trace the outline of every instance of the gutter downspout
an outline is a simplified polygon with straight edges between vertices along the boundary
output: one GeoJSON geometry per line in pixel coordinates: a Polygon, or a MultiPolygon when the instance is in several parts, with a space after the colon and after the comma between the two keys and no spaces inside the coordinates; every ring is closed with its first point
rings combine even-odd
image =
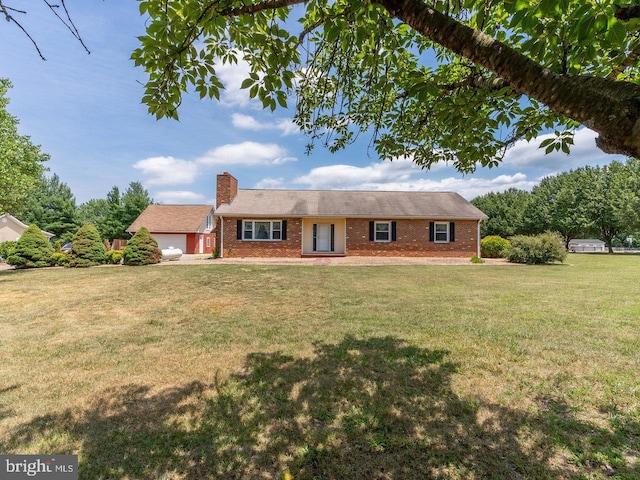
{"type": "Polygon", "coordinates": [[[481,233],[481,221],[483,220],[479,220],[477,224],[477,257],[480,258],[481,258],[481,241],[480,237],[481,233]]]}
{"type": "Polygon", "coordinates": [[[224,225],[223,218],[221,215],[220,218],[220,258],[224,258],[224,225]]]}

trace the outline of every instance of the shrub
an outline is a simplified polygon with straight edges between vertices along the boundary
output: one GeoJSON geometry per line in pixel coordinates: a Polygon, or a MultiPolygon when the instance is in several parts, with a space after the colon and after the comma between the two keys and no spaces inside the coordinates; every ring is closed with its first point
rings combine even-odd
{"type": "Polygon", "coordinates": [[[133,266],[139,266],[160,263],[162,256],[161,252],[156,241],[145,227],[141,227],[129,241],[123,251],[123,264],[133,266]]]}
{"type": "Polygon", "coordinates": [[[567,255],[561,235],[550,233],[544,233],[534,236],[516,236],[511,239],[511,247],[507,256],[508,261],[514,263],[539,264],[545,264],[564,261],[567,255]]]}
{"type": "Polygon", "coordinates": [[[0,259],[1,257],[4,261],[5,260],[11,255],[14,253],[16,244],[18,242],[14,241],[5,241],[0,243],[0,259]]]}
{"type": "Polygon", "coordinates": [[[51,261],[52,265],[68,267],[69,265],[69,260],[66,254],[62,252],[55,252],[55,250],[51,257],[51,261]]]}
{"type": "Polygon", "coordinates": [[[108,250],[106,253],[106,263],[109,264],[118,264],[121,262],[123,254],[123,250],[108,250]]]}
{"type": "Polygon", "coordinates": [[[73,239],[71,248],[67,254],[69,261],[69,266],[74,267],[89,267],[104,264],[106,260],[105,256],[106,250],[99,233],[95,226],[91,223],[85,223],[77,232],[73,239]]]}
{"type": "Polygon", "coordinates": [[[474,256],[470,259],[471,263],[477,264],[481,264],[486,262],[485,261],[477,256],[474,256]]]}
{"type": "Polygon", "coordinates": [[[39,228],[35,225],[30,225],[23,233],[19,240],[15,243],[15,248],[12,254],[7,257],[7,263],[13,265],[17,268],[33,268],[46,267],[51,265],[51,257],[53,253],[53,249],[49,241],[39,228]]]}
{"type": "Polygon", "coordinates": [[[481,241],[481,253],[482,257],[489,258],[502,258],[506,257],[511,244],[508,240],[496,235],[484,237],[481,241]]]}

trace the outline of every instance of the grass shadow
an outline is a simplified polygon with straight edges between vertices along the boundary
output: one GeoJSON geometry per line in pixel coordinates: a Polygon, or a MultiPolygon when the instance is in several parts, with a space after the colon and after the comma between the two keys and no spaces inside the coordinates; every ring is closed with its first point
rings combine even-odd
{"type": "Polygon", "coordinates": [[[615,459],[640,446],[638,422],[624,421],[605,428],[578,420],[568,407],[550,398],[541,399],[542,414],[531,415],[475,399],[462,399],[452,390],[451,379],[460,366],[447,360],[448,352],[422,349],[393,337],[361,339],[347,337],[337,344],[316,343],[314,357],[298,358],[281,353],[254,353],[247,357],[244,371],[222,382],[195,382],[157,392],[146,386],[130,385],[107,390],[84,409],[72,409],[38,418],[13,430],[0,450],[17,452],[47,446],[51,453],[80,453],[80,479],[132,478],[156,479],[255,478],[279,478],[284,471],[290,471],[294,479],[479,478],[519,479],[528,478],[594,478],[607,474],[596,460],[600,452],[618,478],[633,478],[639,473],[637,467],[615,459]]]}

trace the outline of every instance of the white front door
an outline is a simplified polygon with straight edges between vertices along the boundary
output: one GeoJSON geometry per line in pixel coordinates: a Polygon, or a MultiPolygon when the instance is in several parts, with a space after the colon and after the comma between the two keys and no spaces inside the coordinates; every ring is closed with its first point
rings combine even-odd
{"type": "Polygon", "coordinates": [[[321,252],[331,252],[331,224],[317,224],[316,241],[316,251],[321,252]]]}
{"type": "Polygon", "coordinates": [[[204,251],[204,235],[199,235],[199,252],[201,255],[204,251]]]}

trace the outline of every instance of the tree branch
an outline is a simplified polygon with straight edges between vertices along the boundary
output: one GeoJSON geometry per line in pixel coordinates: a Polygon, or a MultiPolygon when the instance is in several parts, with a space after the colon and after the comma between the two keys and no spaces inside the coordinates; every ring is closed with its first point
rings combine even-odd
{"type": "Polygon", "coordinates": [[[497,91],[507,87],[512,87],[509,83],[503,79],[499,78],[489,78],[477,75],[473,75],[453,84],[442,85],[443,89],[450,91],[458,89],[463,87],[468,86],[478,89],[484,90],[497,91]]]}
{"type": "Polygon", "coordinates": [[[640,42],[620,64],[611,71],[607,78],[611,79],[615,79],[627,69],[630,66],[640,58],[640,42]]]}
{"type": "MultiPolygon", "coordinates": [[[[66,26],[72,34],[81,44],[87,53],[90,53],[74,23],[73,22],[65,4],[65,0],[61,0],[61,3],[66,15],[67,20],[66,21],[59,15],[55,9],[60,7],[57,5],[53,5],[47,0],[43,0],[44,2],[59,20],[62,24],[66,26]]],[[[0,1],[0,11],[8,22],[16,24],[32,43],[41,59],[46,61],[37,43],[29,33],[9,12],[10,11],[23,14],[27,14],[27,11],[17,9],[9,7],[1,0],[0,1]]]]}
{"type": "Polygon", "coordinates": [[[265,0],[257,3],[240,7],[233,7],[219,10],[217,13],[222,16],[231,16],[251,15],[269,10],[272,10],[306,3],[309,0],[265,0]]]}
{"type": "Polygon", "coordinates": [[[635,18],[640,18],[640,5],[633,5],[635,6],[623,7],[616,10],[614,16],[619,20],[624,21],[628,21],[635,18]]]}
{"type": "Polygon", "coordinates": [[[600,133],[598,144],[602,150],[608,153],[623,153],[636,157],[640,151],[640,86],[632,83],[596,77],[560,75],[543,66],[505,44],[479,31],[469,27],[435,10],[420,0],[372,0],[426,38],[487,69],[502,78],[518,91],[542,103],[559,114],[576,121],[600,133]]]}
{"type": "Polygon", "coordinates": [[[18,10],[7,6],[0,0],[0,10],[5,16],[6,21],[15,24],[27,37],[31,41],[35,48],[38,54],[43,61],[46,61],[46,59],[39,48],[37,43],[31,36],[28,32],[8,11],[9,10],[19,13],[26,14],[26,11],[18,10]]]}
{"type": "Polygon", "coordinates": [[[44,2],[61,22],[81,44],[85,50],[89,54],[91,53],[83,41],[78,30],[72,20],[66,7],[65,0],[61,0],[61,3],[66,15],[67,21],[66,21],[57,13],[56,8],[59,8],[59,5],[53,5],[46,0],[44,2]]]}

